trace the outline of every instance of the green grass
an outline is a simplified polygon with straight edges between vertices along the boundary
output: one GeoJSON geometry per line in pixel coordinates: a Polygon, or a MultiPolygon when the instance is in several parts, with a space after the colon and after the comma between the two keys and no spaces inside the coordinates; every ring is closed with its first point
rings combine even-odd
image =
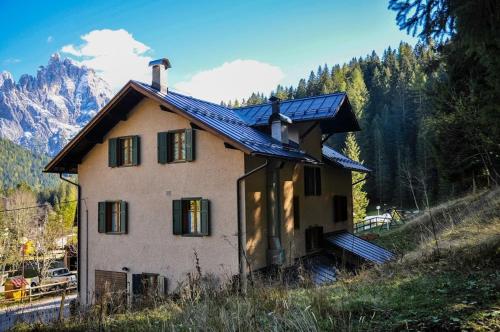
{"type": "Polygon", "coordinates": [[[308,331],[331,330],[370,331],[405,330],[471,330],[500,331],[500,205],[499,191],[495,191],[452,201],[432,209],[438,242],[436,247],[428,216],[420,216],[404,226],[382,233],[376,242],[398,251],[398,259],[390,264],[368,268],[355,275],[341,273],[339,281],[330,286],[314,287],[307,284],[299,288],[288,288],[263,282],[252,288],[245,297],[235,294],[229,289],[209,287],[201,282],[195,285],[195,292],[176,300],[168,300],[155,308],[109,316],[100,316],[98,308],[84,316],[71,318],[60,325],[44,326],[17,325],[16,330],[51,330],[57,328],[66,330],[145,331],[172,330],[190,331],[194,330],[217,331],[308,331]]]}

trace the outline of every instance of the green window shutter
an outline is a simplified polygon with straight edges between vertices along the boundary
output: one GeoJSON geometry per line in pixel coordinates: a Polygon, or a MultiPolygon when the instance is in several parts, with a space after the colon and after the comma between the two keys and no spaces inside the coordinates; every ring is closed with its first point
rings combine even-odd
{"type": "Polygon", "coordinates": [[[172,162],[173,160],[172,142],[174,138],[173,135],[175,135],[171,132],[167,132],[166,135],[166,154],[167,162],[172,162]]]}
{"type": "Polygon", "coordinates": [[[98,205],[98,232],[101,233],[105,233],[106,231],[106,202],[99,202],[98,205]]]}
{"type": "Polygon", "coordinates": [[[166,132],[161,132],[157,134],[157,145],[158,163],[162,164],[166,164],[168,161],[168,149],[169,145],[168,138],[168,133],[166,132]]]}
{"type": "Polygon", "coordinates": [[[190,128],[185,130],[185,139],[186,157],[186,161],[191,161],[195,160],[195,141],[194,130],[190,128]]]}
{"type": "Polygon", "coordinates": [[[133,136],[132,139],[132,161],[133,165],[139,165],[140,163],[140,137],[138,136],[133,136]]]}
{"type": "Polygon", "coordinates": [[[127,202],[123,201],[120,201],[120,232],[124,234],[127,234],[128,232],[128,206],[127,202]]]}
{"type": "Polygon", "coordinates": [[[176,235],[182,235],[182,201],[180,200],[173,200],[173,234],[176,235]]]}
{"type": "Polygon", "coordinates": [[[112,138],[108,140],[108,163],[109,167],[116,167],[118,166],[117,157],[118,143],[118,139],[116,138],[112,138]]]}
{"type": "Polygon", "coordinates": [[[210,204],[209,200],[205,199],[201,199],[201,233],[206,236],[210,235],[210,204]]]}

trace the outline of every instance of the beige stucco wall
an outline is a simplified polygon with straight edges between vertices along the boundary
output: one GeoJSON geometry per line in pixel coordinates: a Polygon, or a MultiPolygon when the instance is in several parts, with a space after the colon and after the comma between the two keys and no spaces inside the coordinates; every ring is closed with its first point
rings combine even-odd
{"type": "Polygon", "coordinates": [[[237,150],[225,148],[222,140],[205,131],[195,130],[196,160],[192,162],[161,165],[157,163],[157,133],[161,131],[188,128],[189,122],[176,114],[160,110],[159,105],[146,98],[132,110],[126,121],[122,121],[109,132],[103,144],[96,145],[86,156],[78,168],[79,180],[82,187],[82,197],[85,201],[82,211],[81,276],[81,298],[84,304],[87,290],[91,300],[94,289],[94,270],[122,271],[123,266],[129,268],[128,279],[130,286],[133,273],[158,273],[169,278],[169,290],[174,290],[178,282],[185,279],[187,273],[195,269],[194,252],[198,254],[202,272],[214,273],[224,277],[238,273],[236,206],[236,180],[244,171],[244,154],[237,150]],[[185,197],[204,197],[211,201],[211,237],[185,237],[172,235],[172,200],[185,197]],[[97,211],[98,201],[123,200],[128,202],[129,208],[128,235],[98,234],[97,211]],[[141,138],[141,165],[132,167],[109,168],[107,138],[139,134],[141,138]],[[86,226],[85,210],[88,210],[88,230],[86,226]],[[88,290],[86,266],[88,260],[88,290]],[[88,233],[88,247],[85,242],[88,233]],[[88,258],[85,254],[88,248],[88,258]]]}
{"type": "MultiPolygon", "coordinates": [[[[304,165],[286,162],[280,171],[280,187],[282,192],[280,205],[281,211],[281,242],[284,249],[287,264],[292,263],[295,259],[306,255],[305,244],[305,231],[308,227],[318,225],[323,227],[325,233],[344,229],[352,231],[352,196],[351,173],[352,172],[326,165],[321,166],[321,180],[322,196],[304,196],[304,165]],[[342,223],[333,223],[333,195],[343,195],[348,197],[348,209],[349,221],[342,223]],[[294,229],[293,196],[299,196],[300,212],[300,229],[294,229]]],[[[248,259],[251,263],[252,271],[266,266],[267,234],[267,204],[265,174],[263,170],[248,179],[245,186],[246,210],[246,228],[247,240],[246,247],[248,259]]],[[[317,158],[321,159],[321,129],[317,126],[300,142],[301,148],[317,158]]],[[[246,172],[265,162],[262,158],[246,156],[245,161],[246,172]]],[[[305,133],[312,124],[306,123],[297,126],[301,133],[305,133]]]]}

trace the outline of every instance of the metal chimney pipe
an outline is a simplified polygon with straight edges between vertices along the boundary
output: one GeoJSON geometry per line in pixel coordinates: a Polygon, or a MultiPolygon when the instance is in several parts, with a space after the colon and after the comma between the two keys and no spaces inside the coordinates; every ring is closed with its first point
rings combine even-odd
{"type": "Polygon", "coordinates": [[[168,93],[167,74],[167,69],[171,67],[170,61],[166,58],[161,58],[163,59],[154,60],[149,63],[149,66],[152,67],[152,84],[151,84],[154,89],[158,90],[166,95],[168,93]]]}

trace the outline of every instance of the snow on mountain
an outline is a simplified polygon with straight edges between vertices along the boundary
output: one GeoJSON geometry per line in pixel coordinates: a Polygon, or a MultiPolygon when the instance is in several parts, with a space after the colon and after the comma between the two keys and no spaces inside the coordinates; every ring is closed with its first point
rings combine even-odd
{"type": "Polygon", "coordinates": [[[94,70],[78,64],[69,59],[61,59],[58,54],[53,54],[46,66],[40,66],[35,77],[28,75],[22,75],[16,83],[11,74],[5,71],[0,74],[0,137],[5,138],[28,148],[37,153],[56,154],[111,98],[112,92],[108,84],[96,74],[94,70]]]}

